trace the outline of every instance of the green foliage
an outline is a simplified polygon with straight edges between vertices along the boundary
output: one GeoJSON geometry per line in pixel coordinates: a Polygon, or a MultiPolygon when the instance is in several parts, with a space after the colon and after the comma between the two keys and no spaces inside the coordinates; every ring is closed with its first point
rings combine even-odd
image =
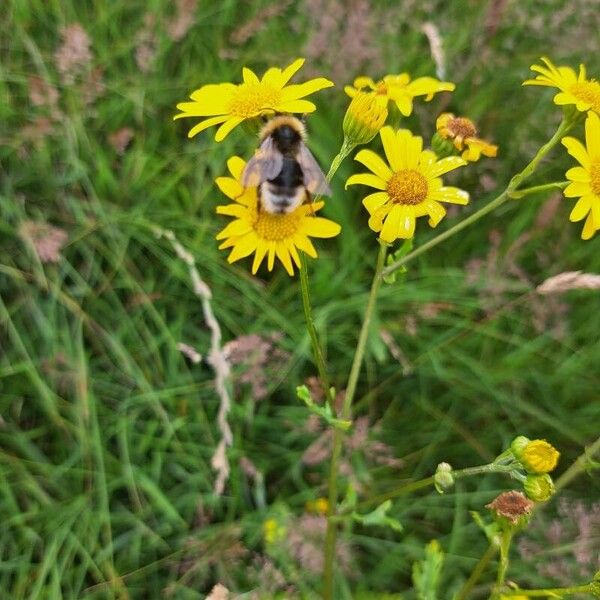
{"type": "Polygon", "coordinates": [[[425,547],[425,556],[423,560],[414,563],[412,573],[413,584],[419,600],[437,600],[438,596],[438,589],[442,567],[444,562],[444,555],[437,540],[433,540],[425,547]]]}
{"type": "MultiPolygon", "coordinates": [[[[272,506],[282,502],[298,521],[307,501],[323,494],[328,461],[308,462],[305,452],[323,436],[323,428],[312,429],[294,389],[315,373],[296,283],[281,270],[250,277],[247,263],[227,264],[213,237],[225,222],[213,209],[224,199],[213,183],[230,155],[250,156],[256,141],[239,129],[215,147],[210,130],[188,142],[184,123],[171,121],[177,104],[202,83],[238,80],[243,64],[261,70],[309,55],[305,69],[336,78],[337,87],[318,95],[319,110],[309,118],[310,146],[323,166],[338,152],[346,98],[340,87],[362,71],[376,77],[390,71],[432,76],[436,69],[421,25],[434,20],[442,39],[447,78],[458,83],[455,94],[424,103],[403,124],[430,139],[438,112],[449,109],[476,119],[483,135],[500,145],[499,157],[465,169],[459,184],[472,193],[472,205],[448,217],[438,231],[485,203],[550,135],[559,118],[550,90],[519,87],[533,61],[548,53],[559,65],[586,62],[590,76],[599,76],[597,5],[592,0],[511,2],[494,18],[492,1],[370,2],[371,28],[363,38],[342,28],[367,21],[364,17],[334,19],[341,33],[323,30],[310,1],[283,2],[275,15],[272,2],[199,2],[189,30],[178,40],[170,33],[178,3],[156,0],[150,2],[3,0],[0,35],[0,597],[14,599],[203,598],[217,581],[238,593],[249,593],[284,578],[283,586],[264,595],[285,594],[287,584],[306,597],[318,596],[318,576],[294,562],[284,568],[266,556],[260,529],[272,506]],[[242,335],[279,336],[260,402],[238,364],[234,369],[235,394],[229,421],[234,432],[226,494],[216,496],[211,458],[220,438],[212,368],[208,362],[192,363],[177,347],[183,341],[207,357],[211,340],[186,266],[154,231],[170,228],[193,255],[212,292],[214,309],[226,343],[242,335]],[[25,221],[49,223],[66,231],[68,240],[57,263],[42,263],[22,231],[25,221]],[[62,28],[80,22],[90,39],[91,63],[62,72],[56,63],[62,28]],[[133,136],[122,152],[110,137],[128,127],[133,136]],[[56,91],[39,92],[40,80],[56,91]]],[[[572,203],[548,192],[517,201],[415,262],[397,282],[383,287],[354,406],[355,419],[368,418],[367,440],[353,427],[343,466],[364,499],[396,488],[402,481],[431,475],[444,460],[456,468],[489,461],[518,434],[549,439],[561,452],[559,476],[597,434],[600,312],[591,291],[541,298],[534,288],[548,276],[567,270],[600,271],[598,238],[584,244],[568,218],[572,203]]],[[[369,589],[373,597],[414,597],[410,566],[421,559],[425,540],[438,538],[446,550],[443,579],[456,587],[468,577],[485,548],[485,539],[466,515],[469,509],[481,510],[507,482],[492,476],[458,484],[450,493],[400,497],[383,516],[403,523],[402,535],[386,527],[348,527],[341,532],[350,565],[336,573],[340,599],[351,598],[356,588],[369,589]]],[[[310,263],[315,318],[336,390],[344,388],[378,247],[356,191],[343,191],[343,180],[356,168],[348,158],[333,183],[334,195],[323,213],[343,225],[342,236],[318,244],[319,260],[310,263]]],[[[542,573],[532,572],[516,554],[511,559],[511,578],[532,586],[555,583],[542,573]]],[[[543,179],[560,179],[573,163],[560,148],[543,166],[543,179]]],[[[568,494],[585,499],[598,498],[598,480],[585,475],[570,482],[568,494]]],[[[574,561],[571,547],[541,550],[549,560],[574,561]]],[[[415,247],[436,234],[419,224],[415,247]]]]}

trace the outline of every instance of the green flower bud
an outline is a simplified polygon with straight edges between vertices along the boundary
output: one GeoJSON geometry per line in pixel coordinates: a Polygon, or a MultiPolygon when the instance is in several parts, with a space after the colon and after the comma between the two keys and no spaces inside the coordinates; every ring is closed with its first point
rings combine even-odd
{"type": "Polygon", "coordinates": [[[555,490],[552,478],[547,474],[528,474],[524,483],[524,490],[527,497],[536,502],[544,502],[550,499],[555,490]]]}
{"type": "Polygon", "coordinates": [[[440,134],[436,132],[433,136],[431,143],[431,147],[435,154],[440,158],[447,157],[453,155],[458,155],[459,153],[455,147],[451,140],[443,138],[440,134]]]}
{"type": "Polygon", "coordinates": [[[511,444],[510,449],[515,457],[520,460],[523,451],[531,441],[525,436],[518,436],[513,440],[511,444]]]}
{"type": "Polygon", "coordinates": [[[352,99],[344,117],[343,123],[344,141],[353,146],[369,143],[381,129],[385,123],[388,114],[387,105],[388,100],[386,96],[377,94],[373,92],[357,92],[352,99]]]}
{"type": "Polygon", "coordinates": [[[434,484],[438,493],[443,494],[454,486],[455,480],[452,471],[451,465],[445,462],[441,462],[437,467],[434,477],[434,484]]]}

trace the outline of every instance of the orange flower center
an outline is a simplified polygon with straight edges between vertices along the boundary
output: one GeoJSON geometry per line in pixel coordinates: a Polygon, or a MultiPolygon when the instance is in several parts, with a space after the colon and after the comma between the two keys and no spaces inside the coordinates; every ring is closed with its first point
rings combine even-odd
{"type": "Polygon", "coordinates": [[[394,203],[412,205],[419,204],[427,197],[428,191],[428,187],[427,182],[424,176],[416,170],[408,169],[403,169],[393,174],[387,185],[387,192],[394,203]]]}
{"type": "Polygon", "coordinates": [[[302,211],[296,210],[288,214],[272,214],[265,211],[259,211],[254,224],[254,228],[258,237],[268,241],[281,241],[292,237],[298,232],[303,216],[302,211]]]}
{"type": "Polygon", "coordinates": [[[573,84],[569,89],[570,93],[578,100],[582,101],[590,105],[591,108],[596,112],[600,114],[600,84],[596,81],[584,81],[573,84]]]}
{"type": "Polygon", "coordinates": [[[592,190],[596,195],[600,196],[600,159],[594,160],[591,165],[590,174],[591,179],[590,186],[592,190]]]}
{"type": "Polygon", "coordinates": [[[244,83],[239,85],[232,98],[229,104],[229,113],[240,118],[251,118],[259,115],[267,111],[273,111],[281,100],[281,90],[272,87],[261,83],[244,83]]]}
{"type": "Polygon", "coordinates": [[[458,137],[464,139],[476,136],[477,130],[474,123],[470,119],[462,117],[456,117],[448,120],[447,129],[449,130],[453,137],[458,137]]]}

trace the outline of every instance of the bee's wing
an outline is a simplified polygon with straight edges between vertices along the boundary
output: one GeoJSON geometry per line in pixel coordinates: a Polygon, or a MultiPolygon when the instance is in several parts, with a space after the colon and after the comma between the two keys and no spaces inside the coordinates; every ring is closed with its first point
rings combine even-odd
{"type": "Polygon", "coordinates": [[[246,165],[242,175],[242,185],[245,187],[255,187],[267,180],[274,179],[281,172],[283,161],[283,155],[274,147],[274,143],[272,137],[267,137],[246,165]]]}
{"type": "Polygon", "coordinates": [[[299,152],[297,158],[303,173],[304,185],[312,194],[320,196],[324,195],[331,196],[331,190],[325,177],[314,157],[304,143],[301,143],[299,152]]]}

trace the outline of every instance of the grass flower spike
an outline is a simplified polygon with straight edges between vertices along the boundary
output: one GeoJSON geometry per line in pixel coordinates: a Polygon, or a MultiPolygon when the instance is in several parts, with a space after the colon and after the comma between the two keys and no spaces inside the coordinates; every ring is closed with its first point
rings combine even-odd
{"type": "Polygon", "coordinates": [[[228,169],[233,177],[220,177],[215,181],[223,193],[235,202],[231,204],[216,207],[217,213],[236,218],[217,235],[216,240],[223,240],[220,249],[233,248],[227,260],[231,263],[253,254],[252,274],[255,274],[266,255],[269,272],[273,269],[276,256],[290,275],[294,274],[293,263],[300,267],[299,249],[314,259],[317,253],[309,237],[330,238],[338,235],[341,229],[339,225],[328,219],[314,216],[314,213],[324,206],[324,202],[320,201],[301,205],[291,213],[283,214],[272,214],[260,209],[256,186],[244,189],[240,181],[245,164],[244,160],[238,157],[233,157],[228,160],[228,169]]]}
{"type": "Polygon", "coordinates": [[[581,164],[568,170],[566,176],[571,182],[564,191],[565,198],[579,198],[569,217],[572,222],[577,222],[586,219],[581,236],[584,240],[590,239],[600,227],[600,117],[593,112],[589,112],[585,124],[585,130],[586,146],[573,137],[566,137],[561,141],[569,153],[581,164]]]}
{"type": "Polygon", "coordinates": [[[498,147],[483,140],[477,137],[477,129],[474,123],[470,119],[463,117],[457,117],[451,113],[443,113],[438,118],[436,122],[437,133],[442,139],[450,141],[457,150],[462,152],[462,158],[467,161],[471,162],[475,162],[483,155],[489,157],[495,157],[497,154],[498,147]]]}
{"type": "Polygon", "coordinates": [[[387,75],[380,81],[376,82],[368,77],[359,77],[354,81],[353,86],[345,86],[345,91],[351,97],[356,96],[361,90],[371,90],[373,94],[383,96],[395,103],[403,116],[409,116],[413,109],[413,98],[425,95],[425,101],[430,101],[436,93],[444,91],[451,91],[455,90],[455,84],[448,82],[443,82],[431,77],[421,77],[412,81],[407,72],[397,75],[387,75]]]}
{"type": "Polygon", "coordinates": [[[238,125],[246,120],[273,113],[310,113],[316,109],[315,105],[304,98],[312,93],[335,85],[329,80],[321,77],[313,79],[301,84],[286,85],[292,77],[302,66],[305,59],[298,59],[282,70],[274,67],[269,68],[260,80],[250,68],[243,68],[243,83],[237,85],[230,83],[211,84],[203,86],[191,94],[191,102],[178,103],[177,108],[181,111],[174,119],[193,117],[207,117],[187,132],[189,138],[214,125],[220,125],[214,139],[220,142],[238,125]]]}
{"type": "Polygon", "coordinates": [[[445,215],[447,210],[439,203],[444,202],[465,205],[469,200],[469,193],[454,187],[444,187],[440,176],[467,163],[461,157],[452,156],[439,160],[432,151],[422,149],[422,137],[412,135],[410,131],[402,129],[395,131],[387,125],[379,131],[388,163],[371,150],[361,150],[354,159],[367,167],[372,172],[353,175],[347,180],[346,185],[362,184],[380,190],[363,198],[363,204],[370,214],[369,227],[374,231],[380,233],[380,239],[390,244],[397,239],[413,238],[417,217],[428,215],[430,226],[435,227],[445,215]]]}
{"type": "Polygon", "coordinates": [[[600,115],[600,83],[593,79],[587,79],[585,66],[581,63],[578,74],[571,68],[567,66],[556,67],[547,57],[540,58],[545,66],[533,65],[529,68],[538,74],[535,79],[527,80],[522,85],[531,85],[555,87],[561,90],[554,96],[554,103],[559,106],[568,105],[574,105],[578,111],[584,112],[591,109],[600,115]]]}

